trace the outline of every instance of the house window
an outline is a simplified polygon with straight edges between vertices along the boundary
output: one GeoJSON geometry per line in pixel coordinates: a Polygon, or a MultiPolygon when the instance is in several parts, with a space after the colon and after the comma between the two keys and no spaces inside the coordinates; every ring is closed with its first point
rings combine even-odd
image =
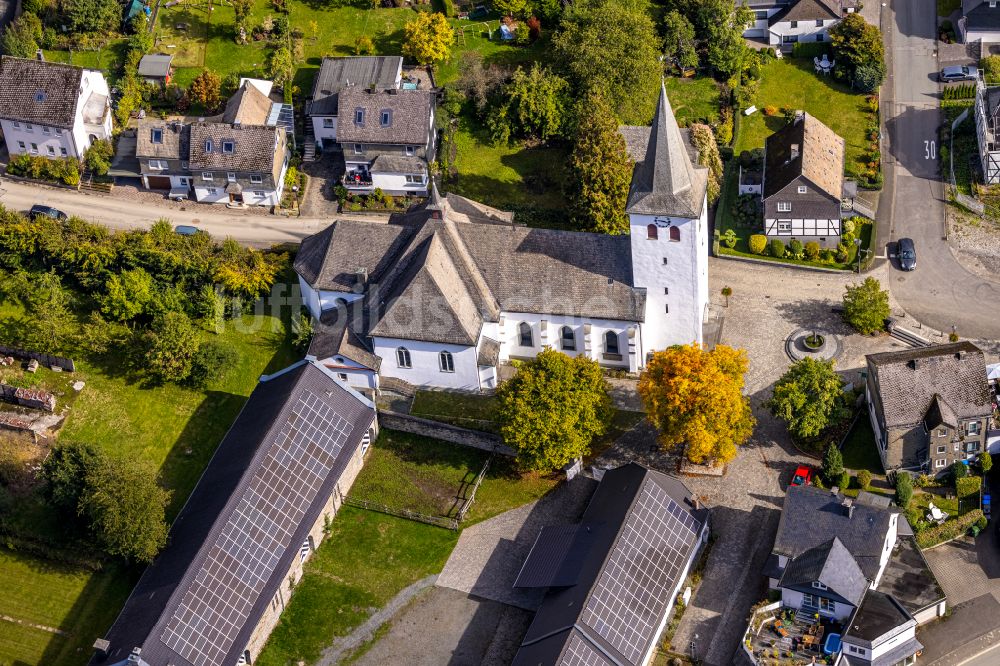
{"type": "Polygon", "coordinates": [[[322,125],[324,129],[332,129],[334,125],[333,123],[333,119],[331,118],[323,118],[322,125]]]}
{"type": "Polygon", "coordinates": [[[681,238],[681,233],[679,227],[675,226],[671,226],[669,229],[669,240],[672,242],[680,242],[681,238]]]}
{"type": "Polygon", "coordinates": [[[355,155],[356,154],[362,154],[363,152],[363,145],[361,144],[354,144],[353,150],[355,155]]]}
{"type": "Polygon", "coordinates": [[[935,468],[941,468],[945,467],[946,463],[946,459],[939,459],[935,461],[935,468]]]}
{"type": "Polygon", "coordinates": [[[610,354],[619,354],[619,343],[618,334],[613,331],[607,331],[604,336],[605,348],[605,353],[610,354]]]}
{"type": "Polygon", "coordinates": [[[348,379],[348,375],[345,373],[338,373],[338,376],[340,380],[346,382],[348,379]]]}
{"type": "Polygon", "coordinates": [[[816,22],[816,27],[823,27],[824,23],[824,20],[822,19],[817,19],[816,22]]]}
{"type": "Polygon", "coordinates": [[[753,13],[755,13],[755,20],[764,20],[768,18],[768,14],[767,10],[757,10],[753,13]]]}
{"type": "Polygon", "coordinates": [[[658,227],[654,224],[648,224],[647,227],[647,240],[658,240],[658,227]]]}
{"type": "Polygon", "coordinates": [[[18,141],[18,145],[19,149],[22,153],[26,151],[26,146],[24,142],[22,141],[18,141]]]}
{"type": "Polygon", "coordinates": [[[53,146],[49,145],[48,147],[47,145],[47,151],[48,155],[53,156],[55,156],[55,149],[53,146]]]}
{"type": "Polygon", "coordinates": [[[33,125],[30,123],[26,123],[25,126],[25,131],[30,132],[28,133],[33,132],[33,125]]]}
{"type": "Polygon", "coordinates": [[[234,142],[230,141],[225,141],[222,143],[223,153],[228,154],[232,154],[234,151],[234,142]]]}
{"type": "Polygon", "coordinates": [[[360,125],[364,125],[365,115],[365,110],[361,108],[357,108],[355,111],[355,124],[360,125]]]}
{"type": "Polygon", "coordinates": [[[249,179],[252,184],[262,184],[263,180],[261,175],[250,175],[249,179]]]}
{"type": "Polygon", "coordinates": [[[392,115],[390,110],[382,110],[380,116],[380,125],[383,127],[389,127],[391,124],[391,115],[392,115]]]}
{"type": "Polygon", "coordinates": [[[943,437],[947,435],[947,429],[943,428],[939,428],[937,432],[937,436],[939,437],[943,437]]]}
{"type": "Polygon", "coordinates": [[[796,29],[798,26],[798,21],[792,20],[794,21],[790,21],[790,28],[792,29],[796,29]]]}
{"type": "Polygon", "coordinates": [[[836,609],[836,605],[833,601],[826,598],[820,597],[819,602],[819,606],[820,610],[825,612],[834,613],[836,609]]]}
{"type": "Polygon", "coordinates": [[[227,172],[227,181],[230,182],[236,182],[236,173],[234,172],[227,172]]]}
{"type": "Polygon", "coordinates": [[[664,295],[669,295],[669,289],[668,287],[664,287],[664,295]]]}
{"type": "Polygon", "coordinates": [[[955,443],[954,441],[953,448],[956,453],[957,452],[960,450],[960,444],[957,440],[955,443]]]}
{"type": "Polygon", "coordinates": [[[51,131],[49,127],[45,126],[42,127],[43,134],[47,135],[51,134],[51,131]]]}
{"type": "Polygon", "coordinates": [[[207,188],[208,195],[216,195],[218,192],[218,188],[213,187],[207,188]]]}
{"type": "Polygon", "coordinates": [[[980,421],[972,421],[967,424],[967,435],[978,435],[980,432],[980,421]]]}
{"type": "Polygon", "coordinates": [[[531,326],[526,322],[521,322],[519,325],[519,344],[523,347],[533,347],[533,336],[531,326]]]}
{"type": "Polygon", "coordinates": [[[13,127],[19,129],[21,126],[20,122],[16,121],[13,121],[13,127]]]}
{"type": "Polygon", "coordinates": [[[669,314],[669,304],[665,304],[665,314],[669,314]]]}
{"type": "Polygon", "coordinates": [[[213,143],[211,139],[209,139],[204,142],[204,151],[207,153],[211,153],[213,149],[213,143]]]}
{"type": "Polygon", "coordinates": [[[399,347],[396,351],[397,366],[401,368],[412,368],[411,356],[409,350],[404,347],[399,347]]]}
{"type": "Polygon", "coordinates": [[[788,43],[792,44],[798,42],[798,35],[784,35],[782,39],[782,43],[788,43]]]}
{"type": "Polygon", "coordinates": [[[667,257],[663,257],[663,265],[668,265],[668,259],[667,257]]]}
{"type": "Polygon", "coordinates": [[[441,351],[439,354],[439,364],[441,372],[452,373],[455,371],[453,357],[452,353],[448,351],[441,351]]]}
{"type": "Polygon", "coordinates": [[[824,34],[822,33],[816,33],[815,37],[815,41],[818,42],[823,42],[824,40],[824,34]]]}
{"type": "Polygon", "coordinates": [[[35,101],[41,103],[39,102],[44,102],[46,99],[46,95],[44,91],[39,90],[35,94],[35,101]]]}
{"type": "Polygon", "coordinates": [[[791,212],[791,202],[777,202],[777,212],[791,212]]]}
{"type": "Polygon", "coordinates": [[[420,185],[424,184],[424,178],[422,175],[406,174],[405,177],[405,182],[408,184],[416,184],[420,185]]]}
{"type": "Polygon", "coordinates": [[[575,334],[572,328],[568,326],[563,326],[561,329],[561,348],[565,351],[575,351],[576,349],[575,334]]]}
{"type": "Polygon", "coordinates": [[[254,192],[253,190],[253,195],[257,197],[263,197],[267,194],[263,191],[259,190],[255,190],[254,192]]]}
{"type": "Polygon", "coordinates": [[[848,644],[847,643],[846,647],[848,651],[853,654],[860,655],[865,655],[867,651],[863,648],[848,644]]]}
{"type": "Polygon", "coordinates": [[[155,128],[151,130],[151,143],[156,144],[162,144],[163,136],[163,132],[161,128],[155,128]]]}
{"type": "Polygon", "coordinates": [[[797,193],[800,194],[806,194],[807,192],[807,186],[798,186],[797,189],[797,193]]]}
{"type": "Polygon", "coordinates": [[[826,590],[829,588],[825,584],[819,581],[815,581],[813,582],[812,583],[812,587],[816,589],[822,590],[826,590]]]}
{"type": "Polygon", "coordinates": [[[791,232],[791,221],[778,221],[777,228],[778,232],[791,232]]]}
{"type": "Polygon", "coordinates": [[[29,151],[33,154],[37,154],[38,152],[38,147],[36,143],[31,143],[30,145],[31,147],[31,151],[29,151]]]}
{"type": "Polygon", "coordinates": [[[203,172],[202,177],[203,181],[213,181],[213,173],[211,172],[203,172]]]}
{"type": "Polygon", "coordinates": [[[971,442],[967,442],[965,446],[965,453],[976,453],[979,449],[979,441],[973,441],[971,442]]]}
{"type": "Polygon", "coordinates": [[[56,128],[55,131],[56,136],[62,136],[64,130],[56,128]]]}
{"type": "Polygon", "coordinates": [[[149,160],[149,168],[152,170],[163,170],[167,168],[168,164],[166,160],[149,160]]]}
{"type": "Polygon", "coordinates": [[[405,148],[405,152],[407,156],[414,156],[415,152],[415,147],[413,146],[406,146],[405,148]]]}
{"type": "Polygon", "coordinates": [[[940,444],[937,448],[937,453],[940,454],[945,454],[946,452],[946,446],[940,444]]]}

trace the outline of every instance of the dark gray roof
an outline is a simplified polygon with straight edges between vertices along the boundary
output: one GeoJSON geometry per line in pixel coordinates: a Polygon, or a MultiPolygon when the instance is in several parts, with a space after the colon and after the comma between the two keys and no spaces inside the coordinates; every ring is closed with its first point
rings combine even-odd
{"type": "Polygon", "coordinates": [[[564,587],[550,587],[512,663],[516,666],[533,666],[537,664],[638,664],[652,645],[660,625],[670,610],[670,594],[678,582],[680,574],[695,555],[709,514],[706,509],[693,509],[691,494],[680,480],[633,463],[606,472],[593,496],[563,562],[569,561],[579,571],[569,578],[578,582],[564,587]]]}
{"type": "Polygon", "coordinates": [[[138,75],[144,77],[154,77],[165,78],[169,73],[172,59],[172,55],[162,54],[147,54],[141,58],[137,71],[138,75]]]}
{"type": "Polygon", "coordinates": [[[791,486],[787,490],[776,536],[773,551],[792,559],[815,547],[827,543],[832,537],[837,537],[851,554],[866,577],[874,581],[878,572],[882,550],[892,515],[895,511],[857,503],[853,504],[853,513],[849,515],[842,495],[810,486],[791,486]]]}
{"type": "MultiPolygon", "coordinates": [[[[636,163],[627,202],[627,213],[670,216],[684,218],[699,218],[704,208],[707,189],[708,173],[706,169],[694,167],[667,97],[665,86],[661,85],[660,99],[653,121],[644,157],[641,162],[636,163]]],[[[631,139],[634,148],[635,134],[631,133],[626,142],[631,139]]]]}
{"type": "Polygon", "coordinates": [[[992,414],[992,407],[983,352],[971,342],[963,342],[868,355],[868,363],[875,377],[875,384],[881,400],[886,427],[910,426],[923,422],[938,395],[954,413],[952,419],[980,418],[992,414]]]}
{"type": "Polygon", "coordinates": [[[169,122],[154,118],[147,118],[138,121],[136,133],[136,158],[155,158],[188,161],[190,126],[176,122],[169,122]],[[161,138],[161,143],[153,143],[152,136],[154,128],[160,130],[161,138]]]}
{"type": "Polygon", "coordinates": [[[404,90],[392,89],[372,92],[366,89],[353,87],[341,90],[338,103],[337,141],[342,143],[427,145],[432,128],[431,121],[436,95],[432,90],[404,90]],[[363,110],[364,123],[355,123],[356,110],[363,110]],[[384,111],[389,111],[389,125],[382,126],[381,117],[384,111]]]}
{"type": "MultiPolygon", "coordinates": [[[[912,536],[899,538],[877,588],[879,592],[892,595],[910,614],[915,614],[937,604],[946,598],[943,591],[913,538],[912,536]]],[[[900,515],[900,523],[906,520],[900,515]]]]}
{"type": "Polygon", "coordinates": [[[307,114],[337,116],[338,106],[338,93],[347,86],[369,87],[373,83],[378,90],[396,87],[396,79],[402,69],[402,56],[378,56],[367,57],[323,58],[319,72],[314,81],[311,100],[308,104],[307,114]]]}
{"type": "Polygon", "coordinates": [[[844,636],[852,642],[867,647],[880,644],[888,638],[910,627],[916,626],[916,622],[910,613],[892,596],[873,590],[867,594],[850,621],[844,636]]]}
{"type": "Polygon", "coordinates": [[[393,155],[382,153],[377,156],[373,161],[371,165],[370,170],[375,173],[398,173],[423,174],[427,172],[427,164],[423,159],[416,157],[410,157],[398,155],[393,155]]]}
{"type": "Polygon", "coordinates": [[[142,647],[142,659],[150,666],[229,666],[237,661],[278,588],[287,584],[285,574],[307,535],[320,516],[334,488],[374,420],[373,404],[335,380],[330,372],[315,363],[300,362],[274,375],[262,378],[221,443],[197,485],[172,526],[167,547],[145,571],[106,637],[110,644],[107,663],[120,663],[136,647],[142,647]],[[193,619],[181,611],[199,598],[209,600],[213,594],[229,595],[221,586],[226,580],[237,591],[228,607],[239,621],[228,631],[208,614],[201,629],[214,635],[210,645],[200,644],[211,656],[197,657],[174,637],[193,619]],[[249,537],[252,544],[262,543],[264,530],[269,538],[287,535],[270,557],[261,547],[259,554],[264,561],[255,565],[253,576],[247,575],[249,557],[218,558],[219,553],[231,547],[224,542],[244,501],[257,504],[250,515],[259,519],[259,529],[249,537]],[[306,450],[289,432],[309,433],[306,424],[319,422],[309,414],[333,416],[339,430],[322,428],[309,438],[306,450]],[[343,433],[342,445],[332,458],[319,440],[338,432],[343,433]],[[269,487],[288,489],[269,500],[249,495],[262,482],[269,487]],[[294,480],[308,471],[318,477],[318,487],[294,490],[294,480]],[[250,584],[255,576],[264,581],[259,588],[250,584]],[[288,523],[290,514],[300,516],[298,523],[288,523]],[[274,463],[277,456],[283,456],[283,467],[274,463]]]}
{"type": "Polygon", "coordinates": [[[767,138],[765,144],[765,166],[763,195],[765,199],[779,192],[799,177],[805,177],[823,192],[839,201],[843,191],[843,180],[845,153],[845,141],[825,125],[810,114],[802,114],[767,138]]]}
{"type": "MultiPolygon", "coordinates": [[[[769,20],[769,25],[774,25],[778,22],[785,21],[809,21],[821,19],[828,20],[842,18],[844,14],[842,3],[837,0],[798,0],[772,16],[769,20]]],[[[854,2],[844,3],[844,7],[854,7],[854,2]]]]}
{"type": "Polygon", "coordinates": [[[543,587],[561,587],[577,584],[583,557],[589,549],[594,533],[590,524],[544,526],[538,535],[514,583],[514,587],[524,588],[543,587]]]}
{"type": "Polygon", "coordinates": [[[990,8],[988,0],[963,0],[963,13],[966,18],[966,29],[983,31],[992,30],[1000,30],[1000,11],[996,8],[990,8]]]}
{"type": "Polygon", "coordinates": [[[307,351],[308,355],[322,361],[340,356],[378,372],[381,360],[369,347],[367,342],[368,338],[364,335],[363,304],[359,299],[344,307],[339,307],[324,311],[319,321],[314,322],[313,336],[307,351]]]}
{"type": "Polygon", "coordinates": [[[66,129],[73,129],[84,69],[66,64],[5,56],[0,58],[0,118],[66,129]]]}
{"type": "Polygon", "coordinates": [[[190,129],[190,143],[189,162],[192,171],[208,170],[269,173],[275,175],[283,161],[286,143],[285,131],[283,128],[254,125],[235,126],[225,123],[205,122],[191,124],[190,129]],[[224,141],[234,141],[234,152],[228,154],[223,152],[224,141]],[[210,138],[212,142],[212,152],[206,152],[206,142],[210,138]]]}
{"type": "Polygon", "coordinates": [[[850,552],[837,537],[833,538],[800,554],[788,563],[780,580],[781,588],[800,589],[804,591],[812,591],[812,582],[821,582],[831,591],[857,608],[868,587],[868,581],[850,552]]]}

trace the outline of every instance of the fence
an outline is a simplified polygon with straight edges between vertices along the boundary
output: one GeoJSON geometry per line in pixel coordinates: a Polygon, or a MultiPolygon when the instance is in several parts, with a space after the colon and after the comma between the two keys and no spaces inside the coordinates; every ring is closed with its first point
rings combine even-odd
{"type": "Polygon", "coordinates": [[[471,507],[475,499],[476,494],[482,482],[495,454],[491,454],[485,463],[481,471],[474,482],[470,493],[457,514],[457,522],[463,521],[467,512],[471,507]]]}
{"type": "Polygon", "coordinates": [[[972,212],[982,216],[985,212],[985,207],[983,203],[975,198],[964,194],[958,191],[954,168],[954,154],[953,139],[956,128],[964,122],[967,118],[970,110],[967,108],[951,123],[951,132],[949,138],[949,179],[954,192],[956,202],[972,212]]]}
{"type": "Polygon", "coordinates": [[[59,367],[63,371],[75,372],[75,365],[73,360],[67,358],[39,352],[34,352],[8,346],[0,345],[0,356],[11,356],[18,359],[25,360],[36,360],[41,364],[53,368],[59,367]]]}
{"type": "Polygon", "coordinates": [[[342,503],[360,508],[408,519],[457,531],[459,523],[459,519],[433,516],[405,509],[398,509],[381,503],[345,495],[342,499],[342,503]]]}

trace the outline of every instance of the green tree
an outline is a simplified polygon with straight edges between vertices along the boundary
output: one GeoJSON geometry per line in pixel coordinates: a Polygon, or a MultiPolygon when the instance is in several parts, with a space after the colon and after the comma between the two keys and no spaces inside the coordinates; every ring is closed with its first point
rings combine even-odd
{"type": "Polygon", "coordinates": [[[372,39],[366,35],[360,35],[355,39],[354,51],[355,55],[364,56],[372,56],[376,54],[376,48],[372,39]]]}
{"type": "Polygon", "coordinates": [[[100,176],[105,176],[110,168],[113,155],[113,148],[109,140],[103,139],[98,139],[92,143],[90,147],[85,151],[83,160],[87,169],[100,176]]]}
{"type": "Polygon", "coordinates": [[[7,27],[0,36],[0,51],[5,55],[23,58],[34,58],[42,38],[43,30],[41,21],[34,13],[25,12],[7,27]]]}
{"type": "Polygon", "coordinates": [[[201,105],[208,110],[212,111],[219,107],[221,100],[221,78],[211,70],[203,69],[201,73],[190,83],[188,90],[188,94],[193,102],[201,105]]]}
{"type": "Polygon", "coordinates": [[[992,458],[990,452],[985,452],[980,455],[978,461],[984,477],[988,477],[989,473],[992,468],[992,458]]]}
{"type": "Polygon", "coordinates": [[[292,53],[288,46],[283,45],[271,51],[268,57],[267,71],[272,79],[279,85],[286,86],[291,84],[294,73],[294,61],[292,53]]]}
{"type": "Polygon", "coordinates": [[[86,473],[97,461],[106,455],[104,451],[91,444],[72,443],[62,443],[54,447],[41,465],[40,478],[46,482],[45,494],[52,504],[69,515],[76,516],[79,510],[80,502],[86,491],[86,473]]]}
{"type": "Polygon", "coordinates": [[[313,325],[311,317],[306,312],[302,312],[292,318],[293,347],[298,351],[303,354],[307,351],[313,336],[313,325]]]}
{"type": "Polygon", "coordinates": [[[858,13],[849,14],[828,31],[831,45],[837,64],[838,75],[852,82],[857,82],[865,85],[867,91],[873,91],[884,80],[886,72],[884,56],[884,47],[881,34],[877,27],[869,23],[858,13]]]}
{"type": "Polygon", "coordinates": [[[743,32],[754,22],[754,11],[742,3],[733,4],[732,0],[704,0],[699,11],[705,24],[704,38],[706,43],[708,63],[718,72],[728,77],[732,77],[741,73],[747,61],[750,50],[743,37],[743,32]]]}
{"type": "Polygon", "coordinates": [[[571,357],[547,347],[534,359],[520,365],[514,377],[501,385],[497,392],[499,421],[504,442],[516,450],[519,464],[530,470],[557,470],[575,459],[588,455],[593,438],[605,433],[613,413],[607,385],[598,363],[583,356],[571,357]]]}
{"type": "Polygon", "coordinates": [[[493,106],[488,118],[488,126],[495,142],[508,143],[512,134],[536,138],[544,141],[560,135],[567,124],[567,110],[569,106],[569,85],[564,79],[536,62],[529,71],[519,67],[515,72],[511,80],[505,87],[502,103],[493,106]]]}
{"type": "Polygon", "coordinates": [[[879,281],[869,276],[860,284],[846,286],[843,299],[844,315],[845,320],[860,333],[868,335],[884,330],[885,321],[890,315],[889,295],[887,290],[882,290],[879,281]]]}
{"type": "Polygon", "coordinates": [[[968,476],[968,468],[966,464],[962,461],[955,461],[952,466],[952,472],[955,482],[968,476]]]}
{"type": "Polygon", "coordinates": [[[420,64],[429,64],[448,59],[455,39],[455,34],[444,14],[436,13],[422,12],[404,26],[404,34],[403,55],[410,57],[420,64]]]}
{"type": "Polygon", "coordinates": [[[180,382],[187,378],[191,371],[193,358],[198,346],[198,334],[190,320],[185,314],[169,310],[156,318],[150,331],[145,334],[145,355],[143,362],[152,376],[159,381],[169,381],[180,382]]]}
{"type": "Polygon", "coordinates": [[[486,65],[482,56],[478,51],[467,51],[461,54],[459,66],[460,75],[456,87],[472,100],[478,113],[482,114],[487,108],[490,102],[495,99],[504,86],[507,76],[506,71],[495,64],[486,65]]]}
{"type": "Polygon", "coordinates": [[[191,370],[187,379],[188,384],[196,388],[203,388],[211,382],[216,381],[226,376],[229,371],[239,360],[238,354],[230,346],[217,341],[208,341],[201,344],[193,356],[191,370]]]}
{"type": "Polygon", "coordinates": [[[591,92],[579,106],[577,136],[570,158],[571,185],[576,208],[576,217],[581,228],[590,231],[614,234],[626,233],[630,227],[625,211],[632,175],[633,165],[628,155],[624,139],[618,130],[618,124],[610,108],[599,93],[591,92]]]}
{"type": "Polygon", "coordinates": [[[600,91],[621,123],[634,125],[647,124],[652,117],[662,70],[659,60],[661,42],[656,34],[652,20],[644,9],[610,2],[600,4],[574,3],[568,7],[562,30],[553,37],[554,56],[573,85],[580,91],[600,91]]]}
{"type": "Polygon", "coordinates": [[[31,346],[49,353],[56,353],[63,350],[72,337],[75,329],[75,320],[71,308],[73,300],[71,292],[64,287],[60,278],[54,271],[40,274],[33,280],[32,293],[26,305],[30,316],[26,333],[28,338],[27,343],[31,346]]]}
{"type": "Polygon", "coordinates": [[[63,5],[65,12],[65,17],[69,31],[74,34],[108,34],[117,33],[121,24],[123,4],[117,0],[67,0],[63,5]]]}
{"type": "Polygon", "coordinates": [[[80,501],[80,512],[88,517],[91,530],[107,554],[121,557],[130,562],[150,563],[166,543],[168,527],[165,521],[164,510],[171,494],[156,484],[156,470],[147,461],[133,457],[114,458],[103,456],[97,458],[87,470],[85,480],[86,489],[80,501]]]}
{"type": "MultiPolygon", "coordinates": [[[[834,485],[838,483],[844,472],[844,468],[842,454],[836,443],[830,443],[827,447],[822,461],[821,470],[821,475],[828,485],[834,485]]],[[[846,490],[842,487],[841,490],[846,490]]]]}
{"type": "Polygon", "coordinates": [[[709,352],[693,342],[689,345],[678,345],[654,353],[639,379],[638,391],[646,408],[647,418],[659,429],[661,445],[667,449],[683,444],[686,458],[694,463],[711,462],[724,464],[736,456],[737,450],[752,434],[755,423],[748,399],[741,394],[748,363],[746,352],[719,344],[709,352]]]}
{"type": "Polygon", "coordinates": [[[695,45],[695,32],[694,27],[690,21],[678,11],[674,10],[667,13],[664,18],[663,28],[664,36],[664,52],[667,58],[673,61],[682,68],[692,68],[698,66],[698,57],[695,45]]]}
{"type": "Polygon", "coordinates": [[[774,415],[785,422],[790,433],[798,440],[816,437],[830,426],[843,420],[849,414],[843,404],[843,381],[834,370],[832,360],[824,361],[807,357],[793,363],[776,383],[772,395],[767,405],[774,415]]]}
{"type": "Polygon", "coordinates": [[[117,321],[130,321],[147,312],[156,296],[156,288],[152,277],[142,267],[112,275],[106,285],[106,292],[102,299],[101,309],[104,314],[117,321]]]}
{"type": "Polygon", "coordinates": [[[899,507],[905,511],[910,503],[913,493],[912,477],[906,471],[898,471],[896,474],[895,486],[896,496],[896,502],[899,507]]]}
{"type": "Polygon", "coordinates": [[[857,478],[860,489],[868,491],[872,480],[872,474],[869,470],[863,469],[857,472],[857,478]]]}
{"type": "Polygon", "coordinates": [[[493,0],[492,4],[495,10],[503,16],[510,16],[519,17],[524,13],[528,5],[527,0],[493,0]]]}

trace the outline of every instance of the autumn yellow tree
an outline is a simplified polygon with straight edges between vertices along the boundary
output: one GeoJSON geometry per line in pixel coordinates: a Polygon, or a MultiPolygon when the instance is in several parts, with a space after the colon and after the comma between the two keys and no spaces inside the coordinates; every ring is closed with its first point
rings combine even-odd
{"type": "Polygon", "coordinates": [[[696,344],[677,346],[655,353],[640,378],[638,388],[650,421],[659,429],[661,445],[667,449],[683,444],[685,456],[693,463],[724,463],[736,457],[737,448],[751,436],[755,423],[748,400],[742,395],[743,377],[748,367],[748,359],[744,351],[721,345],[708,352],[696,344]]]}
{"type": "Polygon", "coordinates": [[[450,56],[451,48],[455,40],[455,35],[446,17],[441,13],[422,12],[404,26],[405,37],[403,47],[403,54],[414,59],[420,64],[429,64],[446,59],[450,56]]]}

